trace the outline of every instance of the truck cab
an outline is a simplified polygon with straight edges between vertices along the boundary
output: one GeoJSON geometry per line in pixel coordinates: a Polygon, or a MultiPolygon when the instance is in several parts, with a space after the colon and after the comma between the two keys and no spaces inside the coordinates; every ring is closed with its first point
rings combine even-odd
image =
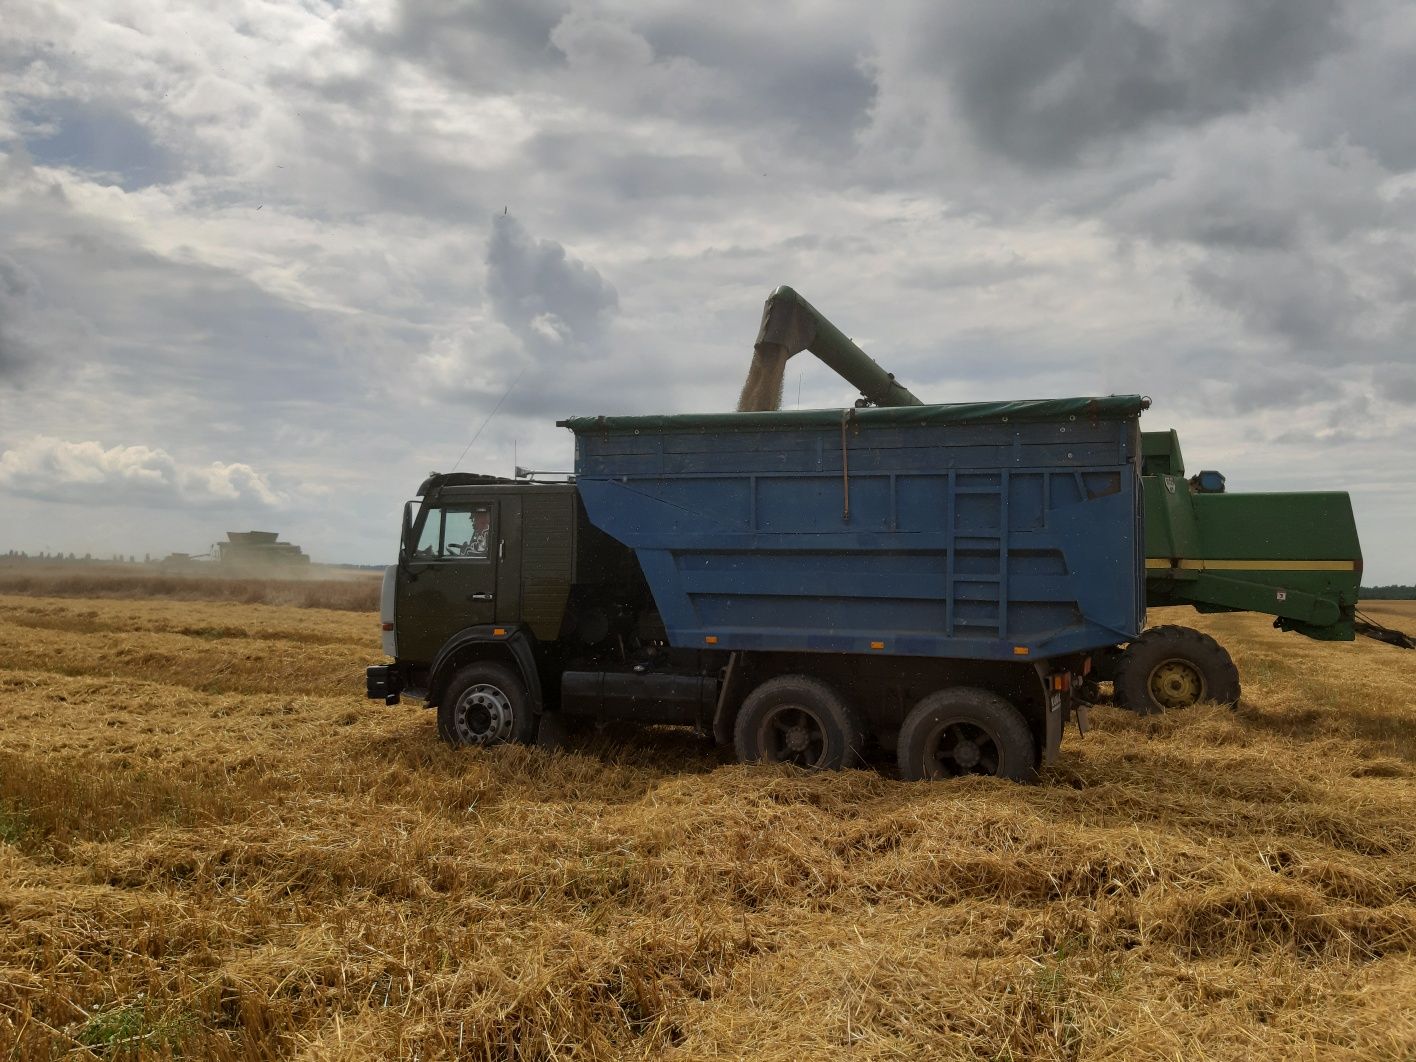
{"type": "MultiPolygon", "coordinates": [[[[404,695],[455,713],[448,693],[466,669],[494,667],[515,686],[536,726],[547,709],[584,717],[603,717],[607,698],[616,713],[651,722],[696,723],[716,684],[702,677],[720,666],[694,653],[673,662],[693,680],[685,683],[665,682],[664,669],[673,655],[654,616],[653,601],[632,552],[591,525],[572,483],[542,483],[472,474],[433,475],[419,488],[419,500],[406,503],[398,563],[385,570],[381,609],[384,652],[396,662],[368,668],[367,695],[396,704],[404,695]]],[[[482,733],[456,719],[441,728],[450,740],[472,744],[494,743],[495,733],[482,733]]]]}
{"type": "Polygon", "coordinates": [[[419,490],[420,502],[407,502],[398,566],[393,569],[393,610],[398,659],[429,666],[449,640],[467,628],[524,627],[540,641],[556,639],[574,574],[577,509],[574,487],[566,484],[537,484],[466,474],[430,477],[419,490]]]}

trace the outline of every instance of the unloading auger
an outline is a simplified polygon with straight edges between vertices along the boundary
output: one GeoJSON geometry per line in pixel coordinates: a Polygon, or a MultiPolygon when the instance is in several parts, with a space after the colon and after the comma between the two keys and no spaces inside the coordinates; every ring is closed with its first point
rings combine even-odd
{"type": "Polygon", "coordinates": [[[861,392],[862,398],[858,405],[891,406],[918,406],[923,402],[897,381],[792,288],[783,285],[771,293],[765,302],[761,324],[755,344],[752,364],[738,407],[739,412],[772,411],[780,407],[782,375],[787,358],[808,350],[861,392]]]}

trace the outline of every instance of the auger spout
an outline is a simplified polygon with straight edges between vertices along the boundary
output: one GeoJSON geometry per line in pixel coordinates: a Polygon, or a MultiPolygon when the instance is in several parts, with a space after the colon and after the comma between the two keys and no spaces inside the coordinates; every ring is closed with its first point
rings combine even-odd
{"type": "Polygon", "coordinates": [[[797,353],[807,349],[859,390],[868,403],[878,406],[921,405],[921,400],[897,381],[792,288],[781,285],[766,299],[760,330],[755,343],[752,365],[738,405],[739,411],[773,410],[780,407],[782,383],[786,360],[797,353]]]}

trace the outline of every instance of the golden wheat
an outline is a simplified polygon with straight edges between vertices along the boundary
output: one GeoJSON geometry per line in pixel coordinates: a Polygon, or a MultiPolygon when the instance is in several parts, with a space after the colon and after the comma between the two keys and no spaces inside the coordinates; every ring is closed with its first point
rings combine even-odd
{"type": "Polygon", "coordinates": [[[149,566],[88,564],[0,563],[0,594],[84,598],[107,598],[207,600],[358,611],[376,610],[378,606],[380,585],[377,573],[324,567],[294,568],[282,573],[260,576],[224,573],[210,565],[194,571],[167,571],[149,566]]]}
{"type": "MultiPolygon", "coordinates": [[[[871,770],[819,776],[733,765],[685,731],[604,732],[563,753],[521,748],[458,752],[438,744],[428,712],[366,703],[360,681],[378,639],[372,615],[237,603],[0,597],[0,684],[7,695],[0,760],[0,1057],[617,1059],[622,1058],[1395,1058],[1416,1052],[1416,655],[1376,643],[1324,644],[1272,631],[1262,617],[1152,616],[1204,627],[1232,649],[1247,685],[1238,711],[1208,707],[1151,720],[1101,708],[1086,739],[1070,734],[1059,763],[1031,788],[977,778],[954,784],[903,784],[871,770]]],[[[1416,605],[1379,606],[1385,622],[1416,628],[1416,605]]]]}

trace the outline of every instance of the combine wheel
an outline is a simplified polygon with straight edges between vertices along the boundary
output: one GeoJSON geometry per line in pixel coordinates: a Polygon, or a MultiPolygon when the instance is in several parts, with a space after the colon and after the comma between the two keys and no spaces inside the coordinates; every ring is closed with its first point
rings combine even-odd
{"type": "Polygon", "coordinates": [[[1114,683],[1115,703],[1143,715],[1181,709],[1206,700],[1233,706],[1240,698],[1240,683],[1237,670],[1228,653],[1211,637],[1193,629],[1174,625],[1166,625],[1147,630],[1124,650],[1117,666],[1114,683]]]}
{"type": "Polygon", "coordinates": [[[470,664],[455,675],[438,707],[438,732],[443,740],[455,745],[489,746],[506,743],[529,743],[536,736],[537,720],[531,709],[530,699],[521,678],[504,665],[489,662],[470,664]]]}
{"type": "Polygon", "coordinates": [[[863,744],[863,729],[859,717],[834,688],[818,679],[799,674],[779,676],[760,684],[744,701],[736,721],[734,732],[736,754],[741,762],[789,763],[809,769],[834,770],[855,764],[863,744]]]}
{"type": "Polygon", "coordinates": [[[974,774],[1001,777],[1016,781],[1030,781],[1035,777],[1037,753],[1033,733],[1019,711],[1003,697],[983,689],[959,687],[940,690],[923,698],[907,716],[901,728],[898,741],[898,759],[901,778],[912,781],[945,778],[974,774]]]}

